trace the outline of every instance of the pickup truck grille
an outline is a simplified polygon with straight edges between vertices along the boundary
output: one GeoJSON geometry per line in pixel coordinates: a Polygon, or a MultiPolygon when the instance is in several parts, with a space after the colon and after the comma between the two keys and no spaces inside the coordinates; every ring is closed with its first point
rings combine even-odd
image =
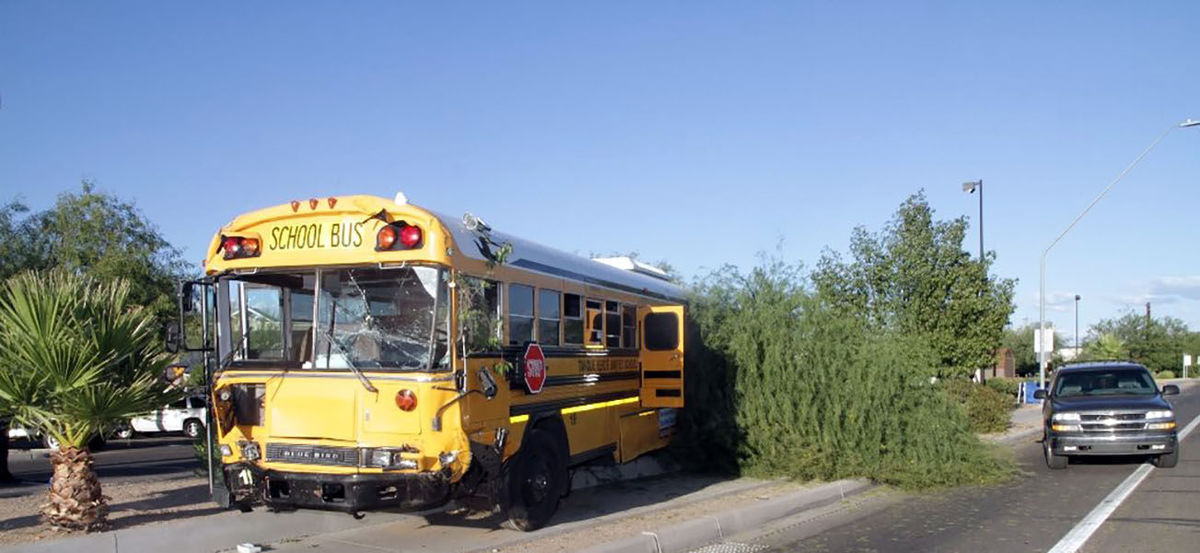
{"type": "Polygon", "coordinates": [[[266,448],[266,460],[270,461],[331,466],[359,466],[359,452],[357,448],[267,443],[266,448]]]}
{"type": "Polygon", "coordinates": [[[1111,431],[1134,430],[1141,430],[1145,429],[1145,423],[1128,423],[1106,424],[1088,424],[1086,423],[1081,425],[1084,431],[1099,431],[1104,432],[1111,431]]]}
{"type": "Polygon", "coordinates": [[[1144,420],[1145,414],[1143,413],[1119,413],[1117,414],[1081,414],[1081,420],[1085,422],[1094,421],[1116,420],[1117,421],[1139,421],[1144,420]]]}
{"type": "Polygon", "coordinates": [[[1128,413],[1080,413],[1081,429],[1086,432],[1106,432],[1137,431],[1144,430],[1146,426],[1144,412],[1128,413]]]}

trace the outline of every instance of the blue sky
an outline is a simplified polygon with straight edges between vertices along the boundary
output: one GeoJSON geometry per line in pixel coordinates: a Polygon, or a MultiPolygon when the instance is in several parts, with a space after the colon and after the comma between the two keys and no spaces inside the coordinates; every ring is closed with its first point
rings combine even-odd
{"type": "MultiPolygon", "coordinates": [[[[470,210],[498,228],[569,251],[605,253],[635,250],[648,260],[666,260],[691,277],[727,262],[752,267],[759,251],[779,251],[786,259],[814,265],[824,247],[843,250],[855,225],[878,230],[907,196],[923,188],[940,218],[967,216],[973,228],[965,247],[975,253],[977,197],[962,192],[962,181],[983,178],[985,247],[996,252],[995,273],[1018,280],[1014,323],[1037,321],[1038,262],[1042,249],[1161,131],[1189,117],[1200,119],[1200,3],[1030,2],[974,3],[760,2],[283,3],[9,2],[0,5],[0,192],[41,210],[88,177],[102,190],[134,201],[194,263],[216,229],[240,212],[297,199],[354,193],[389,196],[402,189],[415,204],[454,214],[470,210]]],[[[1069,339],[1073,325],[1072,297],[1079,293],[1081,327],[1152,301],[1155,314],[1176,316],[1200,330],[1200,259],[1196,255],[1200,128],[1175,130],[1049,254],[1049,316],[1069,339]]]]}

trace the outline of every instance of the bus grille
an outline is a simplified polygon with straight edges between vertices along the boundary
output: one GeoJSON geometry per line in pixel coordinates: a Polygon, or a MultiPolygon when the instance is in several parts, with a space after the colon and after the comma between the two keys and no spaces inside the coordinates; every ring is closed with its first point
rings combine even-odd
{"type": "Polygon", "coordinates": [[[359,466],[359,452],[357,448],[317,446],[312,445],[272,444],[268,443],[266,447],[266,460],[280,462],[334,466],[359,466]]]}

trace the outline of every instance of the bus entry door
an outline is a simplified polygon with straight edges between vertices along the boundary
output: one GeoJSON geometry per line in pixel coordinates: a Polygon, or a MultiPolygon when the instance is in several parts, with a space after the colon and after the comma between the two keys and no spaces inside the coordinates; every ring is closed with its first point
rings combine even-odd
{"type": "Polygon", "coordinates": [[[684,373],[684,306],[652,306],[638,308],[639,327],[641,332],[639,359],[641,378],[640,399],[643,407],[661,407],[674,408],[683,407],[684,373]]]}

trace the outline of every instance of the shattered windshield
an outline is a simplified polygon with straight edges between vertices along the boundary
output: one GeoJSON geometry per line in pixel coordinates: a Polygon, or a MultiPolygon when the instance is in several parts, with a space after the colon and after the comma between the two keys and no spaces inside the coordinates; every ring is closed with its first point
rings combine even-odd
{"type": "Polygon", "coordinates": [[[444,273],[430,267],[409,267],[398,269],[351,269],[322,272],[316,320],[317,334],[316,368],[350,368],[349,363],[359,368],[423,368],[443,364],[446,351],[446,317],[436,315],[445,312],[446,300],[444,273]]]}
{"type": "Polygon", "coordinates": [[[219,291],[228,301],[218,302],[218,310],[224,312],[221,326],[231,339],[222,341],[223,357],[232,362],[268,361],[303,369],[423,370],[445,368],[448,364],[447,335],[449,320],[449,306],[445,272],[434,267],[407,266],[395,268],[356,268],[247,275],[223,280],[219,291]]]}

